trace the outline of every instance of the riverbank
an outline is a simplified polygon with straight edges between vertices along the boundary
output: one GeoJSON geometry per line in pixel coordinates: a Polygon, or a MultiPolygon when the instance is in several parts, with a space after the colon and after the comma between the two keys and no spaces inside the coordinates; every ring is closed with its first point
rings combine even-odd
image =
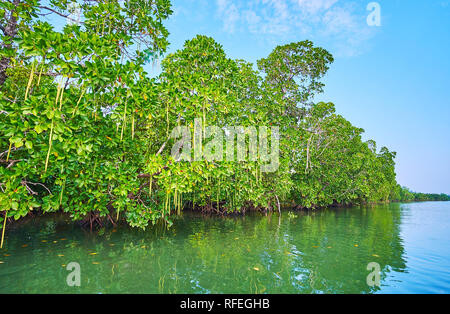
{"type": "MultiPolygon", "coordinates": [[[[447,201],[421,200],[399,201],[397,200],[393,201],[387,200],[388,201],[370,202],[366,202],[362,204],[352,203],[354,204],[341,204],[335,203],[329,206],[310,208],[292,205],[280,204],[280,212],[277,207],[270,210],[263,210],[252,207],[242,211],[228,211],[205,210],[205,207],[198,206],[194,208],[191,204],[186,204],[180,213],[198,214],[205,217],[235,217],[244,216],[250,214],[259,214],[263,215],[274,214],[281,214],[291,212],[302,212],[311,213],[331,209],[346,209],[358,207],[373,207],[390,204],[390,203],[399,204],[430,202],[449,202],[447,201]]],[[[70,214],[63,211],[59,211],[50,213],[45,213],[41,211],[35,211],[16,221],[11,220],[5,225],[9,228],[16,226],[20,226],[29,222],[34,219],[40,219],[45,216],[50,218],[55,217],[59,221],[63,220],[70,224],[72,223],[77,226],[83,229],[97,229],[105,227],[116,227],[119,225],[126,225],[126,221],[114,221],[111,215],[104,217],[100,217],[98,213],[94,213],[96,220],[91,222],[88,218],[72,222],[70,214]],[[90,222],[94,223],[91,226],[90,222]]],[[[174,213],[172,217],[175,218],[180,214],[174,213]]]]}

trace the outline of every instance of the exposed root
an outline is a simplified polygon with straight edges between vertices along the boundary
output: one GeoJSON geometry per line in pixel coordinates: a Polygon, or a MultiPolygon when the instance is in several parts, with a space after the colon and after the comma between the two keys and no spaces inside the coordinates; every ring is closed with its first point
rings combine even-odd
{"type": "Polygon", "coordinates": [[[102,216],[101,218],[98,212],[90,212],[80,223],[83,228],[85,228],[89,225],[90,230],[92,231],[94,227],[95,228],[99,228],[103,227],[102,216]]]}

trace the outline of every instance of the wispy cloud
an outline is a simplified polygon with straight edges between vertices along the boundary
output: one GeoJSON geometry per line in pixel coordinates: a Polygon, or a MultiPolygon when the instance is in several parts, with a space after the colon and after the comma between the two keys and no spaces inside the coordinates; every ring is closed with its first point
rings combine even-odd
{"type": "Polygon", "coordinates": [[[279,38],[290,39],[304,37],[329,43],[338,55],[351,56],[356,55],[364,49],[366,43],[376,31],[365,23],[368,12],[366,8],[367,3],[338,0],[248,0],[244,1],[238,0],[216,0],[218,18],[223,22],[223,30],[228,33],[243,32],[249,32],[256,36],[275,36],[279,38]]]}
{"type": "Polygon", "coordinates": [[[296,0],[297,5],[302,9],[302,11],[306,12],[310,14],[316,14],[321,11],[323,10],[327,10],[339,0],[296,0]]]}
{"type": "Polygon", "coordinates": [[[237,5],[231,0],[217,0],[217,4],[218,8],[217,10],[219,15],[223,21],[223,27],[225,31],[230,33],[234,33],[236,25],[241,18],[237,5]]]}

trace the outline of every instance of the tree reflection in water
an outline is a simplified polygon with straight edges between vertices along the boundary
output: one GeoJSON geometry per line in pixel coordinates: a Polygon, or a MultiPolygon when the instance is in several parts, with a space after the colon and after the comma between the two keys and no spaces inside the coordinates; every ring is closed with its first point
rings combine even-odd
{"type": "Polygon", "coordinates": [[[331,209],[312,212],[283,213],[281,217],[276,214],[267,216],[253,215],[242,217],[205,217],[190,213],[183,213],[169,230],[163,225],[157,225],[145,231],[135,230],[128,227],[106,228],[93,232],[84,231],[61,216],[42,217],[25,222],[10,231],[6,247],[2,250],[4,264],[0,265],[0,291],[22,293],[72,293],[76,292],[91,293],[373,293],[381,288],[367,286],[366,278],[370,272],[366,268],[370,262],[378,262],[381,268],[381,284],[390,271],[401,272],[405,270],[404,250],[400,236],[401,207],[397,204],[347,209],[331,209]],[[70,273],[64,266],[73,261],[81,265],[81,287],[67,287],[65,277],[70,273]]]}

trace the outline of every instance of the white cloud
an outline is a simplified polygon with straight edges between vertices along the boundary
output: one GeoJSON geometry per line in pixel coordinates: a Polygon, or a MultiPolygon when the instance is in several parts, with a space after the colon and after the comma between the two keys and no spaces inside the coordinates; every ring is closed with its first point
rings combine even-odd
{"type": "Polygon", "coordinates": [[[333,35],[338,35],[342,33],[355,31],[357,27],[357,23],[351,13],[347,10],[340,8],[330,10],[325,13],[322,18],[323,26],[323,30],[326,34],[333,35]]]}
{"type": "Polygon", "coordinates": [[[252,33],[257,33],[259,29],[259,26],[261,21],[261,17],[257,15],[254,11],[250,10],[247,10],[244,14],[247,24],[248,24],[249,30],[252,33]]]}
{"type": "Polygon", "coordinates": [[[340,56],[354,56],[360,54],[366,48],[367,43],[374,34],[374,28],[367,25],[366,20],[366,11],[360,15],[356,15],[354,6],[347,6],[343,7],[334,7],[327,11],[323,16],[322,21],[323,27],[321,30],[321,36],[327,38],[333,38],[333,45],[340,56]]]}
{"type": "Polygon", "coordinates": [[[316,14],[321,11],[326,10],[328,10],[331,6],[337,2],[339,1],[337,0],[296,0],[297,4],[305,13],[312,14],[316,14]]]}
{"type": "Polygon", "coordinates": [[[234,33],[236,26],[236,24],[239,20],[241,18],[239,12],[237,5],[231,0],[217,0],[218,11],[218,15],[222,18],[223,22],[223,27],[225,31],[230,33],[234,33]]]}
{"type": "Polygon", "coordinates": [[[274,36],[276,39],[293,40],[311,39],[325,42],[334,48],[334,53],[339,55],[352,56],[357,54],[371,37],[375,31],[366,24],[367,13],[365,4],[357,4],[352,0],[346,1],[340,0],[221,0],[216,0],[217,14],[223,23],[223,31],[233,34],[236,30],[249,32],[257,36],[273,37],[266,40],[272,41],[274,36]]]}

